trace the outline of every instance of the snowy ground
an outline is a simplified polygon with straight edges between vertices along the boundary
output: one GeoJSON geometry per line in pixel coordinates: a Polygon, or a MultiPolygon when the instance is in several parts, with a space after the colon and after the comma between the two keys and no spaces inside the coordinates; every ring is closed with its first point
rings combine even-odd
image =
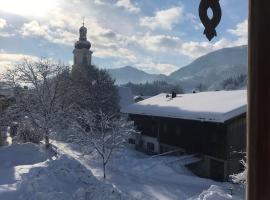
{"type": "Polygon", "coordinates": [[[211,180],[198,178],[186,169],[183,165],[186,159],[179,159],[179,157],[158,157],[152,158],[129,148],[122,151],[116,156],[112,160],[108,167],[107,181],[105,183],[102,179],[101,163],[99,162],[98,155],[84,155],[78,146],[68,144],[54,141],[54,145],[57,146],[58,156],[46,151],[41,147],[31,144],[14,145],[6,147],[0,147],[0,199],[9,200],[34,200],[38,199],[43,200],[67,200],[72,199],[84,200],[93,199],[97,200],[122,199],[139,199],[152,200],[156,199],[167,200],[183,200],[187,199],[192,200],[223,200],[232,199],[237,200],[244,199],[243,195],[244,191],[237,186],[233,186],[227,183],[218,183],[211,180]],[[234,187],[232,197],[229,193],[229,187],[234,187]]]}
{"type": "MultiPolygon", "coordinates": [[[[206,179],[200,178],[194,175],[183,166],[187,162],[184,156],[182,160],[177,157],[158,157],[152,158],[131,148],[127,148],[114,157],[108,167],[107,181],[112,184],[123,193],[135,199],[156,200],[156,199],[167,200],[183,200],[187,199],[192,200],[225,200],[229,199],[238,200],[244,199],[244,190],[238,186],[227,183],[221,183],[206,179]],[[230,188],[233,188],[233,195],[230,195],[230,188]]],[[[83,155],[77,146],[71,145],[65,143],[55,142],[61,152],[65,152],[81,162],[85,166],[87,166],[97,178],[102,179],[102,170],[100,160],[97,155],[83,155]]]]}
{"type": "Polygon", "coordinates": [[[80,200],[88,200],[92,199],[99,200],[107,200],[130,199],[123,195],[118,191],[112,185],[96,179],[89,170],[85,168],[82,164],[68,155],[60,154],[54,157],[53,153],[49,153],[39,146],[27,143],[29,144],[13,145],[0,148],[0,199],[7,200],[69,200],[73,199],[80,200]]]}

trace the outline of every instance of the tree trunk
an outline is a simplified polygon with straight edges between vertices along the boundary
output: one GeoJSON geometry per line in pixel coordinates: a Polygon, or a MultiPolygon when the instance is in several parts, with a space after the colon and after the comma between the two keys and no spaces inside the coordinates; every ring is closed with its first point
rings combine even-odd
{"type": "Polygon", "coordinates": [[[49,140],[49,135],[50,134],[46,133],[45,138],[45,144],[46,148],[49,148],[50,145],[49,140]]]}
{"type": "Polygon", "coordinates": [[[106,179],[106,165],[103,161],[103,178],[106,179]]]}

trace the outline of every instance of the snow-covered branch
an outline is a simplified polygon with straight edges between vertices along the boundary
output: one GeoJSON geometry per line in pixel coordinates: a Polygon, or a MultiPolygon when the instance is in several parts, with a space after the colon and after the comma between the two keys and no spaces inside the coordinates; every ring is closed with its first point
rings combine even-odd
{"type": "Polygon", "coordinates": [[[40,60],[35,62],[33,61],[25,60],[13,68],[9,69],[4,76],[6,82],[13,87],[16,101],[15,105],[9,108],[9,113],[12,119],[21,122],[26,116],[31,125],[31,127],[35,129],[35,134],[41,134],[45,140],[48,147],[49,143],[49,133],[64,121],[63,118],[65,110],[63,104],[68,86],[68,77],[63,75],[67,67],[52,62],[48,60],[40,60]]]}
{"type": "Polygon", "coordinates": [[[243,159],[240,161],[244,168],[244,171],[240,173],[236,174],[234,174],[230,176],[233,182],[236,183],[240,184],[244,186],[246,186],[247,178],[247,174],[248,166],[246,160],[246,156],[245,159],[243,159]]]}
{"type": "Polygon", "coordinates": [[[78,105],[73,105],[72,111],[72,115],[75,119],[72,125],[74,130],[77,130],[75,135],[73,141],[83,146],[88,146],[88,152],[93,152],[94,149],[98,154],[102,161],[103,168],[104,174],[104,178],[106,178],[106,166],[109,162],[112,155],[124,145],[127,140],[128,136],[135,131],[133,124],[133,122],[127,121],[125,119],[118,117],[117,113],[115,114],[109,114],[105,113],[99,108],[99,112],[95,113],[90,110],[84,109],[78,105]]]}

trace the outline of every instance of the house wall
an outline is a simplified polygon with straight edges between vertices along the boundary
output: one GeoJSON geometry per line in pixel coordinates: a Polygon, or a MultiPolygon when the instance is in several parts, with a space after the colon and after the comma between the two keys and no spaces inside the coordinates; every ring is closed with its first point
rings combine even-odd
{"type": "Polygon", "coordinates": [[[159,153],[159,143],[157,139],[157,138],[147,136],[143,135],[140,139],[141,139],[140,148],[141,148],[147,152],[151,154],[154,153],[159,153]],[[146,146],[149,144],[155,145],[154,146],[153,150],[151,150],[146,146]]]}
{"type": "Polygon", "coordinates": [[[158,138],[159,130],[159,121],[158,119],[154,117],[142,116],[134,115],[130,115],[131,120],[133,120],[136,127],[141,133],[141,135],[149,136],[150,137],[154,137],[158,138]]]}
{"type": "Polygon", "coordinates": [[[221,158],[226,158],[226,150],[225,146],[226,134],[226,128],[224,124],[220,123],[213,123],[190,120],[177,119],[156,117],[143,116],[137,115],[130,115],[130,118],[135,121],[135,125],[141,133],[142,135],[146,135],[152,137],[156,137],[160,143],[182,148],[186,150],[187,153],[202,153],[207,154],[214,157],[221,158]]]}
{"type": "Polygon", "coordinates": [[[226,122],[227,128],[227,140],[226,138],[227,144],[227,159],[228,163],[227,168],[227,178],[229,178],[229,174],[230,175],[241,172],[243,168],[242,164],[240,162],[243,158],[245,154],[246,150],[246,116],[245,114],[226,122]]]}
{"type": "Polygon", "coordinates": [[[188,168],[197,175],[204,178],[210,178],[217,181],[226,181],[227,179],[227,172],[226,174],[227,166],[227,161],[222,159],[220,159],[206,155],[204,155],[201,161],[197,163],[195,163],[188,165],[188,168]]]}
{"type": "Polygon", "coordinates": [[[245,152],[246,150],[246,115],[242,115],[227,122],[226,121],[227,143],[227,155],[228,159],[232,159],[242,157],[240,153],[239,155],[240,152],[245,152]]]}
{"type": "Polygon", "coordinates": [[[212,178],[221,181],[228,180],[230,174],[239,172],[242,168],[239,162],[243,155],[232,153],[235,151],[243,151],[245,148],[246,116],[242,115],[235,118],[224,123],[205,122],[201,121],[168,118],[134,115],[130,115],[130,118],[135,121],[135,124],[143,137],[147,137],[156,138],[156,143],[159,143],[159,152],[163,149],[162,144],[179,147],[187,153],[198,153],[204,156],[201,162],[191,166],[195,173],[203,177],[212,178]]]}

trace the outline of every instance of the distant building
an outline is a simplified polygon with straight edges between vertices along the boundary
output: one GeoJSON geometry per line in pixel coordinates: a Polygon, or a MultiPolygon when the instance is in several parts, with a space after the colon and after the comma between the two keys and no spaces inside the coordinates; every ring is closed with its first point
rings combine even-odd
{"type": "Polygon", "coordinates": [[[223,181],[228,179],[230,174],[239,172],[241,168],[240,160],[243,156],[239,152],[245,151],[246,133],[246,107],[247,103],[246,90],[238,91],[218,91],[186,94],[176,95],[175,99],[171,96],[163,93],[158,95],[123,108],[121,112],[129,114],[130,119],[134,121],[137,128],[141,132],[133,142],[138,149],[144,150],[150,153],[162,153],[177,149],[184,154],[198,154],[202,160],[189,166],[195,173],[201,176],[223,181]]]}

